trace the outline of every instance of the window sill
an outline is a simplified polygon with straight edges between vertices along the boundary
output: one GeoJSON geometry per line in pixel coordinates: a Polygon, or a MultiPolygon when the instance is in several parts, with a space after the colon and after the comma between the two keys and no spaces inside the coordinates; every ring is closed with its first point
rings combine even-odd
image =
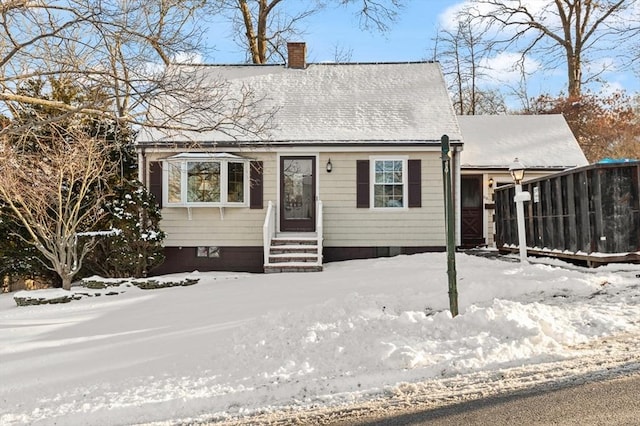
{"type": "Polygon", "coordinates": [[[371,207],[370,210],[375,211],[387,212],[402,211],[407,211],[410,209],[407,207],[371,207]]]}

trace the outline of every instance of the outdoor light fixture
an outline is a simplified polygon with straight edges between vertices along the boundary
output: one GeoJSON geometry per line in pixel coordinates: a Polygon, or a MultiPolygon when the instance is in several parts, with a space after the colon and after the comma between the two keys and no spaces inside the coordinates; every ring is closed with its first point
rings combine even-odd
{"type": "Polygon", "coordinates": [[[523,263],[527,263],[525,226],[524,207],[524,201],[530,201],[530,192],[523,192],[521,183],[524,177],[525,167],[516,157],[509,169],[509,171],[515,183],[515,192],[514,201],[516,204],[516,216],[518,233],[520,261],[523,263]]]}
{"type": "Polygon", "coordinates": [[[329,174],[330,172],[331,174],[332,168],[333,167],[330,159],[329,159],[326,165],[326,170],[329,174]]]}
{"type": "Polygon", "coordinates": [[[494,184],[494,180],[493,178],[489,178],[488,183],[488,187],[491,188],[492,188],[494,184]]]}
{"type": "Polygon", "coordinates": [[[517,159],[519,158],[515,158],[514,161],[509,168],[509,171],[516,185],[517,185],[521,183],[524,177],[525,169],[524,165],[517,159]]]}

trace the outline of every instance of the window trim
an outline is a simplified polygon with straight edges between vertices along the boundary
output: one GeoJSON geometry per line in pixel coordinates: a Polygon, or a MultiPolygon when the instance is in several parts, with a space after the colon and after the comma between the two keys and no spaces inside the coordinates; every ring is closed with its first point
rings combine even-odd
{"type": "Polygon", "coordinates": [[[162,195],[164,207],[186,207],[190,208],[211,207],[248,207],[250,195],[250,159],[227,153],[181,153],[163,160],[162,174],[163,190],[162,195]],[[193,162],[210,163],[220,163],[220,201],[210,202],[188,201],[188,164],[193,162]],[[229,189],[229,163],[239,163],[243,164],[243,193],[244,197],[242,202],[234,202],[228,201],[229,189]],[[180,202],[171,202],[169,199],[169,189],[170,191],[169,179],[170,169],[175,166],[179,167],[180,173],[180,202]]]}
{"type": "Polygon", "coordinates": [[[409,209],[409,202],[408,195],[409,197],[408,164],[409,156],[401,156],[394,155],[390,156],[369,156],[370,165],[369,170],[369,189],[370,209],[382,211],[403,211],[409,209]],[[380,161],[402,161],[402,180],[403,192],[402,199],[404,204],[400,207],[375,207],[375,190],[376,184],[375,180],[376,166],[376,162],[380,161]]]}

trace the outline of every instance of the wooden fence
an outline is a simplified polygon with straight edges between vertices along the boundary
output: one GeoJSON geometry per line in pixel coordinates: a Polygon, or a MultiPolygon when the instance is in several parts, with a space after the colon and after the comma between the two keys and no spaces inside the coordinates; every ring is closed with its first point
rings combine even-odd
{"type": "MultiPolygon", "coordinates": [[[[527,247],[530,254],[538,254],[587,261],[591,266],[612,262],[640,262],[640,233],[639,174],[640,162],[598,163],[523,182],[523,190],[531,193],[531,201],[525,203],[525,223],[527,247]]],[[[518,247],[517,225],[514,198],[515,192],[514,184],[496,189],[495,196],[496,247],[502,251],[516,251],[518,247]]]]}

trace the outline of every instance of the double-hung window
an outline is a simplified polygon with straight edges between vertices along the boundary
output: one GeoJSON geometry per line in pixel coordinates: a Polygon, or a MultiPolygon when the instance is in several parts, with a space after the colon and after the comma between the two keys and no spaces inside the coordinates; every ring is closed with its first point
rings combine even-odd
{"type": "Polygon", "coordinates": [[[231,207],[235,206],[240,207],[248,205],[249,178],[249,160],[232,154],[222,153],[186,153],[176,155],[165,160],[164,174],[163,178],[164,182],[166,206],[209,207],[231,207]]]}
{"type": "Polygon", "coordinates": [[[407,207],[407,158],[372,158],[373,167],[371,167],[372,197],[372,204],[374,208],[402,208],[407,207]]]}

